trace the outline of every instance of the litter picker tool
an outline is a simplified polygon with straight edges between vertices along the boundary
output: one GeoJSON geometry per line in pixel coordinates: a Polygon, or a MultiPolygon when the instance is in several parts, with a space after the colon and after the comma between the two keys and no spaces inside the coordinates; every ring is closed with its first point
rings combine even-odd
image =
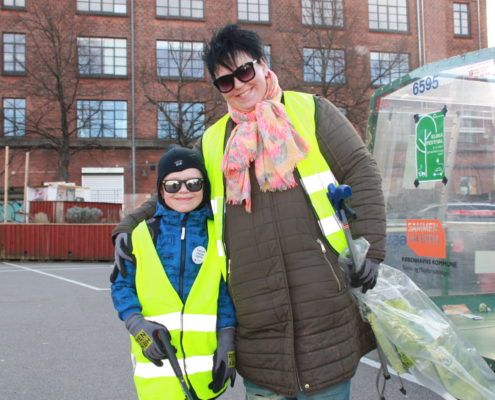
{"type": "MultiPolygon", "coordinates": [[[[352,194],[352,190],[350,186],[346,185],[339,185],[337,186],[332,183],[328,187],[328,196],[337,214],[343,225],[344,232],[348,246],[349,253],[349,257],[351,261],[351,273],[359,273],[363,264],[358,261],[358,251],[356,248],[348,223],[348,217],[355,219],[357,215],[353,209],[345,201],[350,198],[352,194]]],[[[384,353],[380,346],[377,343],[377,350],[381,365],[382,372],[385,379],[386,380],[390,379],[390,374],[388,370],[387,361],[384,353]]]]}
{"type": "Polygon", "coordinates": [[[180,383],[182,389],[185,396],[186,400],[196,400],[196,398],[191,392],[188,387],[176,356],[174,348],[171,345],[169,341],[165,338],[162,339],[159,332],[156,332],[156,336],[155,338],[161,349],[167,356],[171,366],[176,376],[180,383]]]}

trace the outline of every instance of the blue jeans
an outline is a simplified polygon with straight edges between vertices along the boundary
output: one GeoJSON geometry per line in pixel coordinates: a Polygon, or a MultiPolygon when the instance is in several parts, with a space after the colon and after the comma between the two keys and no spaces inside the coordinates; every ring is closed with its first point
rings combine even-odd
{"type": "Polygon", "coordinates": [[[296,397],[287,397],[278,394],[268,389],[263,388],[245,379],[244,382],[246,389],[246,400],[260,400],[264,399],[271,400],[295,400],[293,399],[302,400],[350,400],[350,391],[351,381],[348,380],[315,393],[307,393],[300,391],[296,397]]]}

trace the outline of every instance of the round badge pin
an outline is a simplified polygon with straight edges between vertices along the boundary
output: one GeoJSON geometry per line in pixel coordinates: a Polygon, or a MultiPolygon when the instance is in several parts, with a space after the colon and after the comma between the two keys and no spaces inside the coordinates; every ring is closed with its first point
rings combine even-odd
{"type": "Polygon", "coordinates": [[[206,250],[203,246],[199,246],[195,248],[192,253],[192,259],[195,264],[202,264],[202,263],[204,260],[206,254],[206,250]]]}

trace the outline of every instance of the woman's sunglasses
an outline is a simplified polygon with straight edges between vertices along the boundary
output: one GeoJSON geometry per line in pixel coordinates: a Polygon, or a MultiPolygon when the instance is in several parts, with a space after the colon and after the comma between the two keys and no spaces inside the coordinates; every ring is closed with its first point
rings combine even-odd
{"type": "Polygon", "coordinates": [[[240,81],[244,83],[251,81],[255,77],[256,73],[254,68],[254,64],[258,62],[258,60],[254,60],[245,63],[237,68],[233,73],[221,76],[214,80],[214,84],[221,93],[227,93],[234,89],[235,85],[234,78],[236,78],[240,81]]]}
{"type": "Polygon", "coordinates": [[[162,181],[162,186],[167,193],[178,193],[181,188],[184,183],[188,191],[192,192],[196,192],[200,191],[203,187],[204,179],[202,178],[193,178],[185,180],[166,180],[162,181]]]}

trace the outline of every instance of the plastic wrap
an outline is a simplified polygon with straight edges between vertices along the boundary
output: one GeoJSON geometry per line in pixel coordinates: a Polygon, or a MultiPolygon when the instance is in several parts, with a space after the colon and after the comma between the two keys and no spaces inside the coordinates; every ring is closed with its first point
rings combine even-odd
{"type": "Polygon", "coordinates": [[[364,294],[359,290],[352,291],[358,301],[362,315],[371,325],[379,344],[392,367],[399,373],[408,372],[417,378],[420,383],[436,392],[441,392],[442,388],[456,398],[462,400],[495,399],[495,375],[472,345],[459,334],[453,325],[423,291],[419,289],[409,277],[397,269],[381,264],[378,281],[374,289],[364,294]]]}

